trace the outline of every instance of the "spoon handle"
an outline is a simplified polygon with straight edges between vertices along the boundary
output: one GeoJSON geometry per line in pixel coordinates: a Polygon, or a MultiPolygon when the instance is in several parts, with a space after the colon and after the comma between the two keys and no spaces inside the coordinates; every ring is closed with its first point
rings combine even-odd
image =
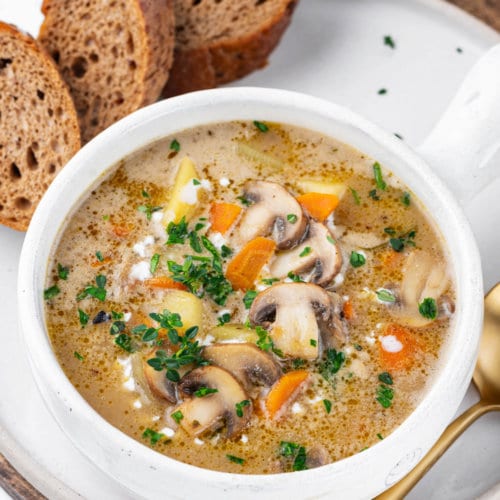
{"type": "Polygon", "coordinates": [[[375,500],[391,500],[404,498],[433,465],[464,431],[478,418],[489,411],[500,408],[496,405],[480,400],[456,419],[448,426],[435,444],[417,465],[402,479],[387,490],[375,498],[375,500]]]}

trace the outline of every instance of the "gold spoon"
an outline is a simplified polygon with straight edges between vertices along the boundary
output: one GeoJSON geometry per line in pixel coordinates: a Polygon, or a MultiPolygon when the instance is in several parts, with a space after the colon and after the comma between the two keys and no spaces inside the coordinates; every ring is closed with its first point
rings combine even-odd
{"type": "Polygon", "coordinates": [[[480,342],[478,359],[473,375],[473,380],[480,393],[480,400],[450,424],[435,444],[419,463],[402,479],[383,493],[376,497],[376,500],[403,499],[433,465],[454,442],[477,418],[490,411],[500,411],[500,282],[485,297],[485,311],[483,331],[480,342]]]}

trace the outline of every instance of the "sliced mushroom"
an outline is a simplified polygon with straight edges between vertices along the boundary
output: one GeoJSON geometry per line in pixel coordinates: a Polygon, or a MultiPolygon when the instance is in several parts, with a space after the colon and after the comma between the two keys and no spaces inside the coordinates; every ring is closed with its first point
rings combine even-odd
{"type": "Polygon", "coordinates": [[[445,264],[439,261],[429,253],[422,250],[415,250],[408,257],[403,270],[403,277],[400,288],[400,302],[399,307],[392,308],[392,312],[405,324],[412,327],[423,327],[430,323],[432,320],[422,316],[419,311],[419,304],[426,298],[431,298],[437,301],[449,286],[450,281],[445,264]]]}
{"type": "Polygon", "coordinates": [[[225,426],[225,433],[227,438],[236,438],[248,424],[252,413],[252,402],[238,407],[242,417],[238,416],[237,404],[245,401],[249,401],[249,397],[240,384],[228,371],[216,366],[203,366],[193,370],[183,377],[178,385],[179,392],[188,398],[177,407],[175,411],[180,411],[183,417],[180,421],[180,425],[191,435],[198,436],[211,431],[215,431],[225,426]],[[216,392],[199,397],[194,394],[201,388],[217,389],[216,392]]]}
{"type": "Polygon", "coordinates": [[[340,270],[342,265],[342,254],[331,234],[324,224],[311,220],[309,226],[306,238],[295,248],[277,255],[270,267],[270,271],[271,275],[281,278],[286,276],[290,272],[301,274],[311,271],[311,273],[308,281],[324,286],[328,285],[340,270]]]}
{"type": "Polygon", "coordinates": [[[306,465],[308,469],[316,468],[331,463],[331,459],[329,454],[325,447],[321,445],[316,445],[307,451],[306,458],[306,465]]]}
{"type": "Polygon", "coordinates": [[[336,319],[335,305],[330,295],[322,288],[316,285],[304,283],[288,283],[275,285],[257,295],[249,311],[250,322],[254,325],[260,325],[268,329],[276,348],[282,351],[285,356],[312,360],[317,359],[320,354],[321,343],[329,344],[334,337],[341,341],[345,340],[343,332],[339,331],[336,319]]]}
{"type": "Polygon", "coordinates": [[[258,236],[266,236],[271,234],[280,249],[291,248],[299,242],[305,231],[307,222],[300,205],[289,192],[277,183],[264,181],[251,181],[246,184],[244,191],[244,197],[253,203],[245,212],[237,228],[237,235],[242,244],[253,239],[258,236]]]}
{"type": "Polygon", "coordinates": [[[256,386],[264,386],[269,387],[281,376],[282,372],[280,366],[272,356],[258,348],[255,344],[247,343],[221,343],[205,347],[202,354],[203,358],[220,367],[230,372],[243,386],[248,393],[252,396],[256,396],[256,386]]]}

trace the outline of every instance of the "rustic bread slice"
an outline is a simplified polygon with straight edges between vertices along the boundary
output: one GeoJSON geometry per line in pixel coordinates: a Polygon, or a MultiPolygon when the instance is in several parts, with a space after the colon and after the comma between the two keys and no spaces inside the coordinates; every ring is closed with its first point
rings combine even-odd
{"type": "Polygon", "coordinates": [[[135,110],[157,100],[167,79],[172,60],[174,41],[174,20],[171,0],[87,0],[83,2],[72,0],[44,0],[42,10],[45,16],[38,38],[55,60],[64,79],[70,88],[78,114],[83,141],[87,142],[103,129],[135,110]]]}
{"type": "Polygon", "coordinates": [[[50,183],[57,173],[80,147],[80,136],[75,109],[68,90],[51,59],[37,42],[11,25],[0,22],[0,223],[18,230],[27,230],[33,211],[50,183]]]}
{"type": "Polygon", "coordinates": [[[276,46],[291,20],[293,11],[298,0],[234,0],[230,1],[212,0],[174,0],[176,27],[176,39],[173,65],[170,72],[170,76],[162,94],[167,97],[195,90],[209,88],[238,79],[257,69],[266,65],[268,56],[276,46]]]}

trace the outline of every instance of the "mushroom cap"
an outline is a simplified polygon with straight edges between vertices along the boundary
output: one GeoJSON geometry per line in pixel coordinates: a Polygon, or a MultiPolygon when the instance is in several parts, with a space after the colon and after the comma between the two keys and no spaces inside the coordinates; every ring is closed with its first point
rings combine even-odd
{"type": "Polygon", "coordinates": [[[254,325],[260,325],[268,329],[275,346],[286,356],[312,360],[316,359],[320,356],[321,341],[334,335],[340,335],[337,331],[338,325],[336,321],[336,307],[330,295],[321,287],[313,284],[303,283],[285,283],[274,285],[258,294],[249,310],[249,320],[254,325]]]}
{"type": "Polygon", "coordinates": [[[324,224],[310,220],[306,237],[302,241],[299,245],[291,250],[286,251],[276,256],[270,267],[271,275],[281,278],[286,276],[290,272],[300,274],[312,270],[310,278],[310,282],[323,286],[327,286],[340,271],[342,264],[342,255],[337,243],[334,241],[330,232],[324,224]]]}
{"type": "Polygon", "coordinates": [[[206,432],[218,430],[225,425],[227,438],[236,438],[249,423],[252,412],[252,403],[241,408],[243,413],[241,417],[237,416],[236,404],[249,399],[247,394],[239,383],[228,371],[216,366],[204,366],[195,369],[184,376],[178,384],[179,392],[187,397],[176,409],[182,412],[183,417],[179,424],[191,435],[198,436],[206,432]],[[202,397],[196,397],[195,392],[203,387],[214,389],[218,391],[202,397]]]}
{"type": "MultiPolygon", "coordinates": [[[[176,384],[168,379],[167,379],[165,370],[158,371],[148,364],[147,359],[143,361],[143,372],[146,380],[151,391],[155,396],[163,398],[170,402],[175,404],[177,401],[177,397],[176,384]]],[[[156,356],[152,355],[148,359],[156,356]]]]}
{"type": "Polygon", "coordinates": [[[277,183],[265,181],[248,181],[244,189],[244,197],[254,203],[245,211],[237,228],[237,234],[242,244],[253,239],[258,236],[267,236],[271,234],[279,249],[291,248],[299,242],[305,231],[307,222],[300,205],[294,197],[284,188],[277,183]]]}
{"type": "Polygon", "coordinates": [[[256,386],[264,386],[268,387],[274,384],[283,373],[279,365],[272,355],[261,350],[255,344],[247,343],[219,343],[205,347],[202,353],[203,358],[209,361],[214,365],[221,367],[230,372],[243,386],[249,394],[254,395],[256,386]]]}

